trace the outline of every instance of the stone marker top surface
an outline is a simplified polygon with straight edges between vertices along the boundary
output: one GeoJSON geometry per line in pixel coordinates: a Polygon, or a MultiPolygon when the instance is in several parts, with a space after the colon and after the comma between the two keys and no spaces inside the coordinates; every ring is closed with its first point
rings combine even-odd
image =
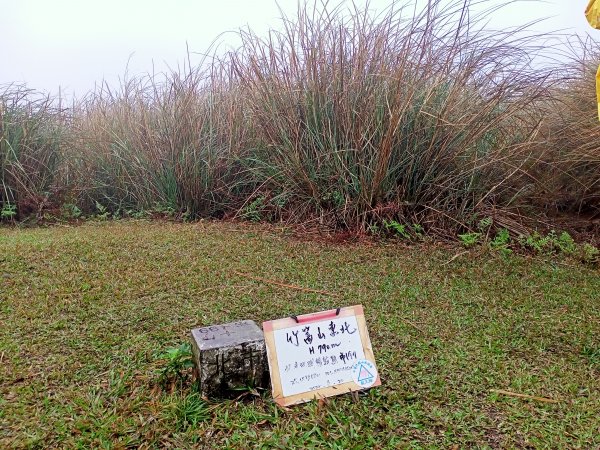
{"type": "Polygon", "coordinates": [[[204,350],[223,347],[229,347],[264,339],[263,333],[259,326],[252,320],[245,320],[236,322],[224,324],[214,325],[206,327],[196,328],[191,331],[192,335],[197,343],[200,350],[204,350]]]}

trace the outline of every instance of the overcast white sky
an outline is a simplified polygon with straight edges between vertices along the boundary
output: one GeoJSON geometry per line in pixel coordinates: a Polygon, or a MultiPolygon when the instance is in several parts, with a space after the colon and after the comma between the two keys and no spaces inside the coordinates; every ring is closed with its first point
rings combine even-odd
{"type": "MultiPolygon", "coordinates": [[[[248,26],[261,34],[271,27],[278,27],[280,14],[275,0],[0,0],[0,85],[13,82],[24,83],[31,88],[57,94],[59,85],[66,92],[81,96],[93,88],[95,83],[105,79],[110,84],[116,84],[119,76],[123,76],[128,62],[130,74],[152,72],[154,63],[155,72],[165,71],[167,66],[175,67],[183,62],[186,55],[186,41],[191,52],[203,52],[222,33],[248,26]]],[[[560,29],[584,35],[589,33],[600,41],[600,33],[589,28],[583,13],[588,0],[522,0],[494,14],[492,28],[503,28],[520,25],[536,19],[549,18],[535,28],[541,31],[555,31],[560,29]]],[[[279,6],[291,16],[297,8],[297,0],[279,0],[279,6]]],[[[370,0],[371,9],[381,10],[390,4],[390,0],[370,0]]],[[[233,42],[234,34],[225,34],[219,38],[225,42],[233,42]]],[[[489,0],[489,5],[506,2],[504,0],[489,0]]],[[[367,0],[354,0],[357,5],[365,5],[367,0]]],[[[339,4],[341,0],[330,0],[330,4],[339,4]]],[[[428,0],[415,0],[420,4],[426,4],[428,0]]]]}

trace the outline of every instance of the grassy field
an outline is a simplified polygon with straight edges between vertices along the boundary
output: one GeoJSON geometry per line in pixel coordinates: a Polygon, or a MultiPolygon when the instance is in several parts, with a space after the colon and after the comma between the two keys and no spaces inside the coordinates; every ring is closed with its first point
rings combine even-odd
{"type": "Polygon", "coordinates": [[[455,258],[463,249],[435,245],[404,247],[395,243],[336,244],[298,240],[284,231],[266,227],[212,223],[180,224],[135,221],[90,223],[83,226],[0,230],[0,448],[249,448],[420,448],[505,447],[600,448],[600,279],[598,271],[569,260],[548,260],[511,256],[505,259],[477,248],[455,258]],[[207,402],[206,418],[195,424],[193,418],[202,416],[202,405],[189,385],[170,391],[160,387],[157,373],[166,363],[157,355],[184,342],[191,327],[243,319],[264,320],[357,303],[363,304],[383,385],[358,398],[344,396],[284,409],[273,404],[268,393],[244,393],[236,400],[207,402]],[[340,294],[338,299],[273,286],[238,277],[234,270],[340,294]],[[559,403],[546,403],[492,393],[492,388],[554,399],[559,403]]]}

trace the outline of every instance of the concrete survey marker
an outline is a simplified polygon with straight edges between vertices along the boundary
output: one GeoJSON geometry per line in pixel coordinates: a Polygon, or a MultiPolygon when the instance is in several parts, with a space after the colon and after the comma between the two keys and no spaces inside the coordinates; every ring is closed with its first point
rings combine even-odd
{"type": "Polygon", "coordinates": [[[269,388],[269,370],[263,333],[257,324],[250,320],[236,322],[193,329],[191,333],[192,349],[199,376],[201,394],[210,397],[228,397],[240,394],[239,389],[251,386],[265,388],[269,388]]]}

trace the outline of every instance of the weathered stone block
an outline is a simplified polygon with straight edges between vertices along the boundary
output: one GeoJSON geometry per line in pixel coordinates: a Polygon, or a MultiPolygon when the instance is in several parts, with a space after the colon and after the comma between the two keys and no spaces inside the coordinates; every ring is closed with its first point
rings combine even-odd
{"type": "Polygon", "coordinates": [[[210,397],[227,397],[239,395],[239,388],[250,386],[268,388],[270,380],[266,350],[263,332],[255,322],[250,320],[246,320],[237,322],[193,329],[191,332],[192,348],[196,365],[198,369],[201,394],[210,397]]]}

